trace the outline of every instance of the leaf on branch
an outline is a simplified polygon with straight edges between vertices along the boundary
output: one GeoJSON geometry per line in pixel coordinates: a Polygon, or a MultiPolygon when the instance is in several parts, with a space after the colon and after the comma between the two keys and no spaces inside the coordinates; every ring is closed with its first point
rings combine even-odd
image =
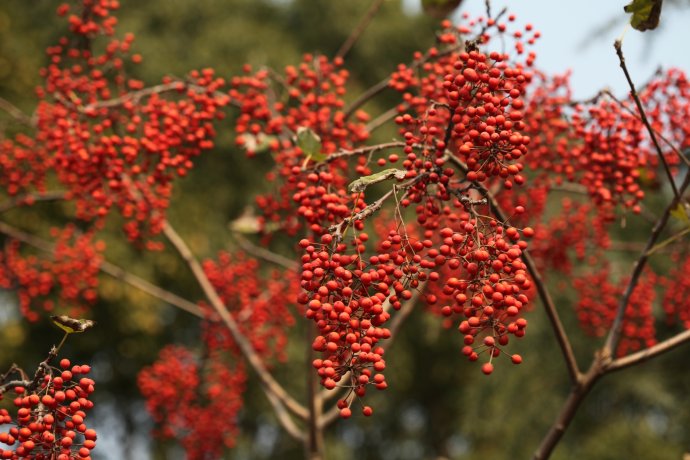
{"type": "Polygon", "coordinates": [[[268,150],[271,143],[277,138],[274,136],[270,136],[263,133],[259,133],[258,135],[254,135],[247,133],[240,135],[239,139],[244,149],[248,151],[258,153],[262,153],[268,150]]]}
{"type": "Polygon", "coordinates": [[[462,0],[422,0],[422,5],[423,11],[433,17],[441,19],[445,18],[459,6],[462,0]]]}
{"type": "Polygon", "coordinates": [[[670,211],[671,216],[681,222],[690,227],[690,204],[686,203],[679,203],[676,208],[670,211]]]}
{"type": "Polygon", "coordinates": [[[364,191],[368,186],[388,179],[395,178],[400,180],[405,178],[407,173],[405,170],[391,168],[371,175],[362,177],[349,184],[349,192],[356,193],[364,191]]]}
{"type": "Polygon", "coordinates": [[[252,206],[246,206],[242,214],[228,224],[230,231],[243,234],[255,234],[260,232],[262,228],[259,218],[255,215],[252,206]]]}
{"type": "Polygon", "coordinates": [[[308,158],[316,162],[323,162],[328,157],[321,152],[322,145],[320,137],[308,127],[301,127],[297,129],[296,144],[308,158]]]}
{"type": "Polygon", "coordinates": [[[640,31],[653,30],[658,26],[659,22],[662,4],[662,0],[633,0],[632,2],[624,7],[625,12],[632,14],[630,21],[633,28],[640,31]]]}
{"type": "Polygon", "coordinates": [[[78,319],[72,318],[68,316],[64,315],[58,316],[51,316],[53,323],[62,329],[68,334],[75,333],[81,333],[91,328],[96,324],[94,320],[78,319]]]}

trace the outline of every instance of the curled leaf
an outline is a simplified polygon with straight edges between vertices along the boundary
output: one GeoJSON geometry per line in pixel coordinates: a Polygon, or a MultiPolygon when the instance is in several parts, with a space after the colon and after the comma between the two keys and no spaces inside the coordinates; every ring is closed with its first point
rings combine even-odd
{"type": "Polygon", "coordinates": [[[51,316],[53,323],[62,329],[68,334],[75,333],[79,333],[83,332],[92,327],[96,324],[95,321],[83,319],[77,319],[64,315],[58,316],[51,316]]]}
{"type": "Polygon", "coordinates": [[[633,0],[632,2],[624,7],[625,12],[632,14],[630,21],[633,28],[640,31],[653,30],[658,26],[659,22],[662,4],[662,0],[633,0]]]}
{"type": "Polygon", "coordinates": [[[398,169],[392,168],[371,175],[362,177],[349,184],[349,192],[356,193],[364,191],[368,186],[391,178],[402,179],[406,177],[407,171],[398,169]]]}
{"type": "Polygon", "coordinates": [[[296,144],[302,151],[305,155],[314,161],[319,162],[325,161],[327,157],[321,152],[322,146],[320,137],[308,127],[301,127],[297,129],[296,140],[296,144]]]}

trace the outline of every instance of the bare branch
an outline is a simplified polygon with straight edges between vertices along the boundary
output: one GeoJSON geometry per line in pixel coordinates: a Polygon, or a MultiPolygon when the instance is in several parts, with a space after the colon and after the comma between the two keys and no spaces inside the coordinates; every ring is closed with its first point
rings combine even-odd
{"type": "Polygon", "coordinates": [[[637,284],[652,250],[666,225],[670,217],[671,211],[677,207],[681,196],[690,184],[690,171],[688,171],[685,176],[684,180],[673,199],[655,225],[642,252],[637,260],[634,264],[631,276],[625,291],[620,300],[614,321],[602,349],[602,353],[605,357],[610,359],[613,355],[619,341],[622,327],[622,323],[627,305],[632,294],[637,284]]]}
{"type": "Polygon", "coordinates": [[[344,58],[345,56],[360,37],[381,7],[385,0],[374,0],[374,1],[359,23],[342,45],[336,54],[335,58],[344,58]]]}
{"type": "Polygon", "coordinates": [[[233,236],[240,248],[254,256],[283,267],[291,271],[296,271],[298,268],[298,264],[292,260],[281,255],[256,245],[237,232],[233,232],[233,236]]]}
{"type": "Polygon", "coordinates": [[[9,114],[13,118],[19,122],[27,126],[31,127],[35,127],[35,124],[31,118],[13,104],[3,98],[0,98],[0,108],[9,114]]]}
{"type": "Polygon", "coordinates": [[[12,197],[0,204],[0,213],[3,213],[20,206],[28,205],[30,203],[40,201],[58,201],[66,199],[68,192],[62,191],[51,191],[47,192],[30,193],[12,197]]]}
{"type": "Polygon", "coordinates": [[[636,89],[625,63],[625,59],[622,50],[622,43],[620,40],[616,40],[614,45],[619,61],[620,67],[622,68],[631,91],[631,95],[636,103],[639,113],[639,115],[647,130],[657,151],[658,155],[666,173],[677,201],[680,199],[680,194],[677,188],[668,164],[659,145],[656,134],[648,120],[636,89]]]}
{"type": "Polygon", "coordinates": [[[606,371],[616,371],[639,364],[658,356],[686,343],[690,342],[690,328],[653,346],[629,355],[614,360],[606,366],[606,371]]]}
{"type": "Polygon", "coordinates": [[[256,352],[252,345],[242,332],[234,318],[227,309],[205,273],[202,267],[185,242],[170,224],[166,222],[163,228],[163,233],[187,264],[212,307],[226,326],[240,349],[247,360],[258,375],[265,391],[271,393],[296,415],[306,420],[309,415],[307,409],[290,396],[287,392],[274,378],[266,368],[262,360],[256,352]]]}

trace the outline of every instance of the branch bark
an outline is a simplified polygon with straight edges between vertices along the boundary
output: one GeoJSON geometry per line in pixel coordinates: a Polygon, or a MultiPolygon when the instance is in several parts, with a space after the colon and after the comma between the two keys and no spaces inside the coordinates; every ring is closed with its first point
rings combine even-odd
{"type": "Polygon", "coordinates": [[[258,355],[249,341],[243,334],[234,318],[227,309],[209,280],[200,264],[186,243],[167,221],[163,228],[163,233],[187,264],[212,307],[229,330],[242,353],[257,374],[265,391],[274,395],[277,400],[294,414],[307,421],[309,415],[307,409],[294,399],[274,378],[266,368],[262,360],[258,355]]]}

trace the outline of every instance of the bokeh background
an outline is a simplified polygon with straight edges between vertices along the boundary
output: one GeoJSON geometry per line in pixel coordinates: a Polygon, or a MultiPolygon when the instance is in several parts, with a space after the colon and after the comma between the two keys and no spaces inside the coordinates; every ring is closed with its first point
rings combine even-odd
{"type": "MultiPolygon", "coordinates": [[[[514,346],[526,359],[520,367],[499,366],[489,379],[461,356],[459,334],[441,329],[439,320],[417,310],[387,353],[389,390],[371,396],[377,415],[341,421],[326,433],[329,459],[501,459],[528,458],[551,423],[568,390],[567,376],[557,346],[539,305],[529,315],[529,337],[514,346]]],[[[145,57],[137,72],[146,83],[155,84],[165,75],[183,75],[190,70],[213,66],[222,77],[236,75],[244,63],[279,68],[299,61],[303,52],[334,54],[371,4],[371,0],[121,0],[119,33],[135,32],[135,50],[145,57]]],[[[160,442],[150,435],[152,425],[136,387],[136,372],[153,361],[164,344],[174,342],[194,346],[198,338],[198,323],[186,314],[104,276],[100,301],[92,315],[99,323],[98,332],[69,341],[64,353],[77,361],[92,364],[97,387],[95,411],[89,416],[100,435],[94,459],[170,459],[185,458],[176,444],[160,442]]],[[[642,34],[627,27],[622,1],[491,1],[494,13],[505,6],[543,33],[537,48],[537,66],[551,73],[571,71],[575,97],[588,98],[603,86],[625,95],[626,86],[611,43],[624,34],[624,49],[634,79],[645,82],[659,66],[689,69],[690,2],[666,0],[659,30],[642,34]]],[[[585,402],[553,459],[681,459],[690,446],[690,349],[686,346],[650,363],[604,378],[585,402]]],[[[220,124],[218,148],[203,157],[177,190],[169,216],[200,257],[236,246],[227,224],[238,217],[264,183],[263,170],[233,146],[229,119],[220,124]]],[[[3,0],[0,4],[0,95],[30,114],[34,107],[33,89],[38,83],[38,71],[45,61],[44,49],[62,35],[64,23],[55,17],[56,0],[3,0]]],[[[413,52],[433,45],[438,20],[422,14],[419,0],[388,0],[346,59],[351,72],[350,97],[387,76],[399,62],[409,62],[413,52]]],[[[225,455],[230,459],[302,459],[302,447],[280,431],[256,382],[250,379],[237,447],[225,455]]],[[[111,232],[104,234],[109,259],[160,285],[193,299],[201,297],[183,265],[172,253],[145,253],[128,246],[113,220],[111,232]]],[[[30,370],[60,334],[46,324],[29,325],[19,317],[12,292],[0,292],[0,371],[17,361],[30,370]]],[[[549,279],[581,363],[588,362],[597,342],[579,332],[571,306],[575,297],[567,279],[549,279]]],[[[279,379],[298,392],[305,371],[298,344],[303,335],[298,321],[290,364],[278,368],[279,379]]],[[[7,217],[21,227],[41,234],[46,218],[60,222],[60,209],[37,207],[32,212],[7,217]]],[[[485,1],[465,0],[451,18],[460,22],[462,13],[485,14],[485,1]]],[[[365,108],[378,114],[395,105],[393,92],[383,94],[365,108]]],[[[8,135],[19,129],[0,113],[0,133],[8,135]]],[[[381,129],[374,140],[389,140],[395,131],[381,129]]],[[[635,254],[616,254],[622,264],[635,254]]]]}

